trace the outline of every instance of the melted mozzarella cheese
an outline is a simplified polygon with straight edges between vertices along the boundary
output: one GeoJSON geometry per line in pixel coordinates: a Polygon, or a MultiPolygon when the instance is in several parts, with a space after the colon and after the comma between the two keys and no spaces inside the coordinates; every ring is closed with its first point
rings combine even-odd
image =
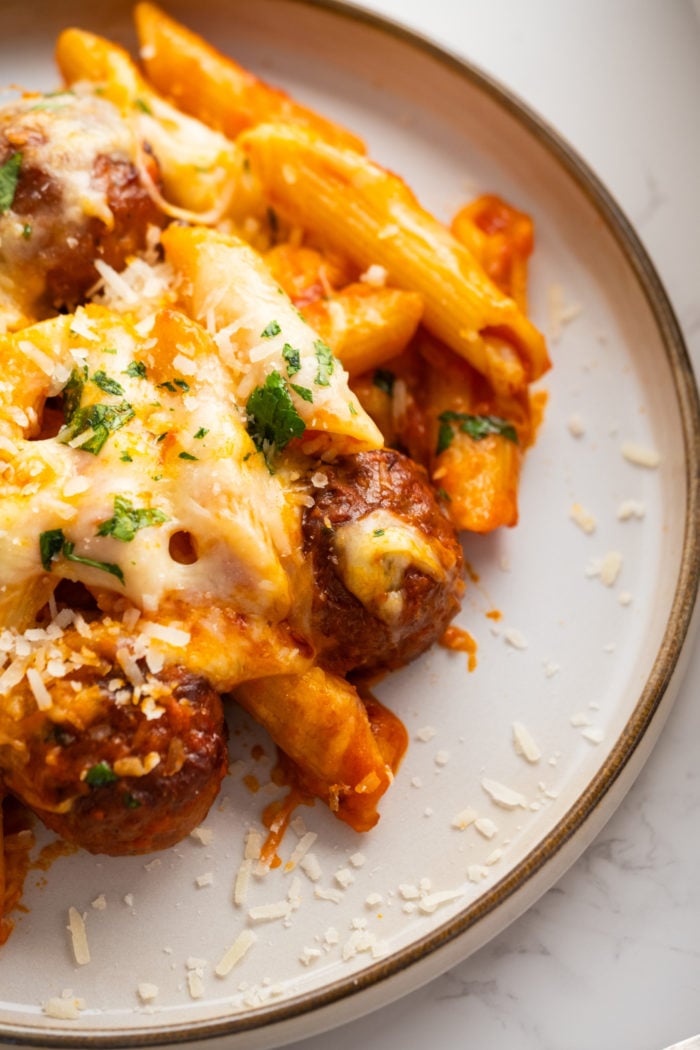
{"type": "Polygon", "coordinates": [[[222,358],[235,380],[238,400],[243,405],[254,388],[262,386],[274,370],[285,379],[295,409],[308,430],[327,435],[335,449],[343,453],[383,447],[383,437],[348,386],[348,373],[305,321],[271,275],[261,258],[241,240],[201,228],[171,227],[162,235],[167,257],[183,279],[182,293],[189,312],[213,333],[222,358]]]}
{"type": "Polygon", "coordinates": [[[336,528],[334,542],[340,573],[347,589],[359,599],[365,607],[388,624],[396,623],[404,610],[402,588],[406,571],[411,565],[438,582],[446,581],[446,572],[430,539],[413,525],[389,511],[380,509],[336,528]]]}
{"type": "MultiPolygon", "coordinates": [[[[161,311],[148,338],[125,320],[93,305],[59,328],[64,343],[55,360],[77,362],[63,399],[79,377],[79,410],[99,423],[82,431],[75,413],[57,437],[33,442],[20,439],[2,478],[0,577],[9,591],[44,573],[40,535],[60,528],[70,547],[53,554],[50,575],[81,581],[90,588],[118,592],[144,611],[153,611],[174,597],[201,605],[211,601],[276,622],[286,616],[290,606],[290,583],[282,561],[297,545],[299,510],[288,506],[278,479],[270,474],[262,456],[257,453],[239,417],[231,381],[205,331],[174,310],[161,311]],[[142,515],[140,525],[127,540],[116,526],[120,507],[142,515]],[[126,419],[122,426],[100,433],[98,411],[119,410],[126,419]],[[177,538],[185,538],[188,557],[179,556],[177,538]],[[105,440],[96,452],[95,437],[105,440]]],[[[13,339],[32,342],[33,327],[13,339]]],[[[45,375],[47,391],[53,377],[45,375]]]]}

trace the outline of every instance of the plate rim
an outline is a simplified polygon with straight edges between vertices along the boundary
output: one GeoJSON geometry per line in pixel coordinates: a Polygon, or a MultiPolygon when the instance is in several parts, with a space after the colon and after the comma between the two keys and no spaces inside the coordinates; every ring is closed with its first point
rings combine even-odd
{"type": "MultiPolygon", "coordinates": [[[[700,586],[700,533],[692,527],[700,517],[700,396],[684,335],[663,283],[650,256],[622,208],[590,165],[552,124],[500,80],[423,33],[348,0],[281,0],[285,5],[314,8],[376,30],[435,60],[492,100],[531,134],[588,200],[625,259],[652,315],[671,372],[683,439],[686,499],[682,552],[670,612],[656,656],[638,700],[613,748],[592,780],[547,835],[537,843],[515,867],[457,915],[388,957],[323,987],[277,1004],[213,1019],[166,1024],[158,1028],[132,1028],[127,1031],[29,1026],[5,1028],[0,1018],[0,1038],[10,1038],[15,1046],[69,1048],[150,1047],[198,1043],[279,1025],[313,1014],[374,988],[449,945],[512,898],[587,825],[592,814],[612,792],[648,734],[665,699],[666,714],[675,698],[668,695],[691,629],[691,621],[700,586]]],[[[536,900],[569,869],[579,853],[574,851],[563,869],[542,885],[536,900]]],[[[478,943],[459,957],[465,959],[482,945],[478,943]]],[[[616,806],[603,819],[609,820],[616,806]]]]}

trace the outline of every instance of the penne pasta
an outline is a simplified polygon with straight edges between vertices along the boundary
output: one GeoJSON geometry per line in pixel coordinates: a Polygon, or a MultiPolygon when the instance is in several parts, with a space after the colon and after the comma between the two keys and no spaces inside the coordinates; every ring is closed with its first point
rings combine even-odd
{"type": "Polygon", "coordinates": [[[66,83],[71,86],[88,82],[104,97],[115,104],[134,127],[140,140],[148,142],[158,161],[164,196],[162,197],[143,160],[140,166],[142,178],[146,179],[153,193],[173,217],[205,222],[222,218],[236,196],[236,207],[241,208],[243,198],[248,209],[252,204],[249,181],[245,179],[240,158],[234,146],[221,134],[178,110],[159,96],[144,79],[126,51],[100,36],[78,29],[68,29],[61,33],[57,41],[56,59],[66,83]]]}
{"type": "Polygon", "coordinates": [[[364,149],[362,139],[292,99],[283,92],[268,85],[230,58],[223,55],[199,36],[174,20],[153,4],[139,2],[134,11],[142,59],[148,77],[158,90],[171,99],[182,110],[233,139],[242,131],[263,122],[274,120],[311,128],[330,142],[360,151],[364,149]]]}
{"type": "Polygon", "coordinates": [[[495,397],[481,376],[444,347],[427,340],[421,343],[421,352],[429,365],[426,371],[422,405],[429,447],[431,479],[443,497],[445,508],[456,529],[484,533],[502,526],[514,526],[518,519],[518,492],[522,453],[530,439],[530,415],[527,397],[516,400],[495,397]]]}
{"type": "Polygon", "coordinates": [[[234,693],[236,701],[268,730],[273,739],[298,767],[302,787],[324,800],[337,817],[359,831],[368,831],[378,820],[377,803],[390,784],[406,745],[405,731],[398,721],[378,705],[369,706],[375,720],[370,720],[367,708],[352,685],[344,679],[315,667],[300,676],[280,676],[248,682],[238,687],[234,693]]]}
{"type": "Polygon", "coordinates": [[[388,288],[374,289],[360,283],[348,286],[326,299],[319,299],[301,308],[302,314],[309,323],[331,347],[351,377],[381,366],[402,352],[416,333],[423,311],[423,300],[419,294],[388,288]]]}
{"type": "MultiPolygon", "coordinates": [[[[188,312],[213,332],[223,361],[235,376],[237,400],[249,406],[256,391],[269,391],[266,400],[273,400],[272,383],[284,391],[274,398],[288,400],[300,425],[292,435],[308,441],[314,434],[324,436],[333,448],[345,452],[381,447],[382,437],[347,385],[347,375],[329,348],[299,314],[255,252],[239,239],[202,229],[171,226],[163,235],[166,256],[180,276],[183,300],[188,312]]],[[[260,435],[262,441],[272,441],[272,435],[260,435]]]]}
{"type": "Polygon", "coordinates": [[[534,229],[532,219],[494,195],[482,195],[459,211],[452,221],[451,230],[455,237],[475,255],[495,284],[515,301],[523,312],[527,312],[527,270],[528,260],[534,248],[534,229]]]}
{"type": "Polygon", "coordinates": [[[424,326],[490,380],[496,390],[513,393],[538,377],[550,366],[544,339],[520,309],[492,283],[472,254],[421,206],[403,181],[358,153],[334,147],[299,127],[264,125],[243,134],[239,140],[271,205],[335,250],[342,250],[363,270],[376,263],[386,269],[390,285],[417,292],[424,298],[424,326]],[[492,333],[502,337],[495,341],[487,338],[492,333]]]}

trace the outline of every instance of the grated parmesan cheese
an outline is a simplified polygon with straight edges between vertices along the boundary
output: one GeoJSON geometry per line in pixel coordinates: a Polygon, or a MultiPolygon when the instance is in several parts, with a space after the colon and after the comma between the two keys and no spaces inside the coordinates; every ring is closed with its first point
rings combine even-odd
{"type": "Polygon", "coordinates": [[[215,968],[215,975],[222,978],[228,975],[233,968],[241,961],[256,941],[258,936],[251,930],[243,929],[233,943],[223,956],[215,968]]]}
{"type": "Polygon", "coordinates": [[[528,729],[522,723],[515,721],[512,726],[515,750],[517,754],[521,755],[530,763],[537,763],[541,757],[541,751],[528,729]]]}
{"type": "Polygon", "coordinates": [[[70,998],[62,996],[55,996],[48,999],[43,1005],[43,1013],[47,1016],[59,1020],[76,1020],[80,1017],[81,1001],[77,998],[70,998]]]}
{"type": "Polygon", "coordinates": [[[633,465],[650,469],[654,469],[658,467],[661,461],[661,456],[655,449],[630,441],[624,441],[621,447],[621,451],[624,458],[633,465]]]}
{"type": "Polygon", "coordinates": [[[597,523],[594,515],[579,503],[577,501],[571,505],[569,515],[571,519],[584,533],[589,534],[593,533],[596,529],[597,523]]]}
{"type": "Polygon", "coordinates": [[[520,807],[526,807],[527,801],[522,794],[494,780],[487,778],[483,778],[481,784],[483,788],[495,804],[506,809],[514,809],[520,807]]]}
{"type": "Polygon", "coordinates": [[[138,995],[142,1002],[147,1003],[152,1002],[157,997],[159,990],[158,986],[149,982],[141,982],[138,986],[137,991],[138,995]]]}
{"type": "Polygon", "coordinates": [[[86,927],[84,917],[75,907],[71,906],[68,911],[68,927],[71,937],[71,945],[75,962],[79,965],[85,965],[89,963],[91,957],[87,937],[86,927]]]}

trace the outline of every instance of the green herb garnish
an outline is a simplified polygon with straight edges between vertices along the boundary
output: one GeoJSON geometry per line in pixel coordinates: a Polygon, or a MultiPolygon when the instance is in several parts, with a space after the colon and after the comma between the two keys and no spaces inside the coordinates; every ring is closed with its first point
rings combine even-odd
{"type": "Polygon", "coordinates": [[[4,164],[0,165],[0,215],[12,207],[15,200],[15,195],[20,178],[20,169],[22,165],[22,154],[18,152],[10,154],[4,164]]]}
{"type": "Polygon", "coordinates": [[[44,571],[51,572],[53,559],[60,555],[63,549],[65,539],[63,529],[58,529],[48,530],[40,534],[39,541],[41,560],[44,571]]]}
{"type": "Polygon", "coordinates": [[[196,433],[194,434],[194,438],[198,440],[204,438],[209,431],[208,428],[200,427],[196,433]]]}
{"type": "Polygon", "coordinates": [[[125,393],[124,389],[119,382],[109,377],[104,370],[99,370],[91,376],[93,382],[102,390],[106,393],[121,396],[125,393]]]}
{"type": "Polygon", "coordinates": [[[125,401],[115,405],[100,403],[78,408],[73,411],[66,426],[59,432],[58,439],[63,443],[67,443],[90,431],[94,432],[80,446],[81,450],[96,455],[100,452],[111,434],[125,425],[135,414],[131,405],[125,401]]]}
{"type": "Polygon", "coordinates": [[[500,417],[489,415],[479,415],[450,411],[444,411],[438,418],[440,424],[436,452],[437,456],[449,448],[454,438],[455,430],[465,433],[474,440],[481,440],[490,435],[495,434],[503,437],[517,444],[518,440],[517,433],[513,425],[500,417]]]}
{"type": "Polygon", "coordinates": [[[198,457],[186,451],[182,451],[178,454],[178,458],[189,461],[197,461],[198,457]]]}
{"type": "Polygon", "coordinates": [[[67,560],[104,571],[116,577],[124,584],[124,574],[117,564],[100,561],[74,554],[74,542],[66,540],[62,529],[53,529],[41,533],[39,537],[39,543],[42,565],[46,571],[51,571],[54,559],[61,555],[67,560]]]}
{"type": "Polygon", "coordinates": [[[247,429],[258,451],[265,451],[272,447],[282,451],[293,438],[300,437],[304,432],[305,426],[295,407],[283,378],[279,372],[274,371],[266,377],[265,384],[254,389],[247,400],[246,407],[248,418],[247,429]]]}
{"type": "Polygon", "coordinates": [[[133,378],[145,378],[147,373],[146,366],[142,361],[131,361],[123,373],[133,378]]]}
{"type": "Polygon", "coordinates": [[[317,339],[314,343],[314,348],[318,366],[317,373],[315,377],[316,384],[322,386],[328,386],[330,383],[330,377],[334,372],[335,359],[331,348],[321,340],[317,339]]]}
{"type": "Polygon", "coordinates": [[[115,782],[118,778],[118,776],[107,762],[100,761],[88,769],[84,781],[92,787],[99,787],[108,785],[115,782]]]}
{"type": "Polygon", "coordinates": [[[113,517],[101,523],[98,528],[96,535],[101,536],[111,536],[116,539],[128,543],[134,539],[136,532],[144,528],[159,525],[169,520],[166,514],[157,508],[136,508],[129,499],[118,494],[114,499],[114,513],[113,517]]]}
{"type": "Polygon", "coordinates": [[[276,320],[272,320],[263,330],[260,334],[262,338],[271,338],[277,335],[281,332],[281,328],[279,324],[276,320]]]}
{"type": "Polygon", "coordinates": [[[285,343],[282,350],[282,355],[286,363],[287,369],[287,375],[290,377],[299,372],[301,368],[300,351],[289,343],[285,343]]]}
{"type": "Polygon", "coordinates": [[[290,382],[290,388],[301,398],[305,401],[311,403],[313,402],[313,396],[312,391],[305,387],[290,382]]]}

